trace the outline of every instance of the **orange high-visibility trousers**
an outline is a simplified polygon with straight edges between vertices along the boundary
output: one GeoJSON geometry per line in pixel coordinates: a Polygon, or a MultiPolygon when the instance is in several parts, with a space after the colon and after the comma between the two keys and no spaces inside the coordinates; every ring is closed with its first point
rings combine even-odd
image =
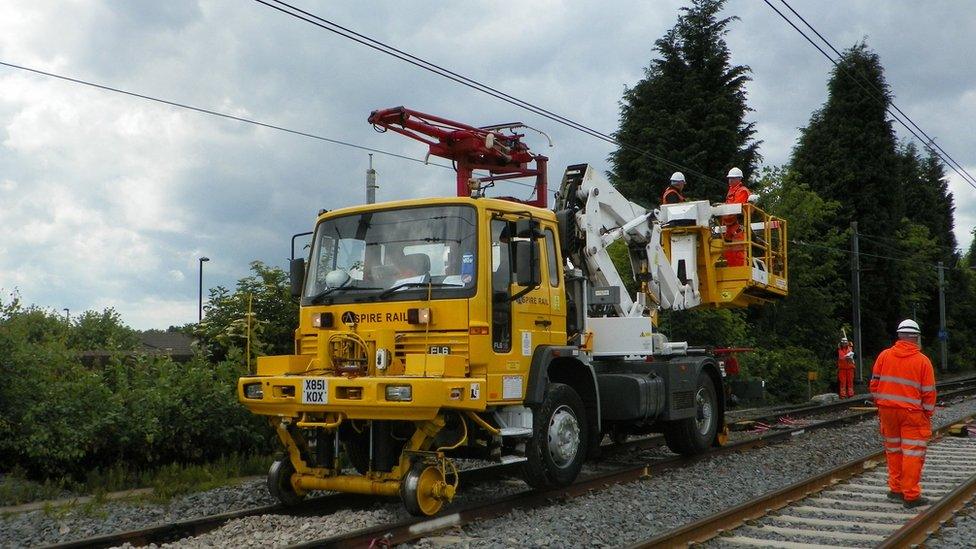
{"type": "Polygon", "coordinates": [[[913,501],[921,496],[920,478],[924,464],[927,444],[931,436],[930,416],[921,411],[879,406],[878,412],[888,469],[888,481],[890,491],[902,494],[905,501],[913,501]]]}
{"type": "Polygon", "coordinates": [[[841,398],[849,398],[854,396],[853,382],[854,376],[854,369],[845,368],[843,369],[838,369],[838,393],[841,398]]]}

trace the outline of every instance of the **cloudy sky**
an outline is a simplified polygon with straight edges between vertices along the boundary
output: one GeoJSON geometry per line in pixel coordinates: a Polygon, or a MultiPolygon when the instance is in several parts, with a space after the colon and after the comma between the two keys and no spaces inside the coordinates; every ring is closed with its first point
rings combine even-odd
{"type": "MultiPolygon", "coordinates": [[[[362,203],[366,152],[0,67],[0,300],[16,289],[25,302],[75,312],[114,306],[134,328],[151,328],[196,321],[198,256],[208,256],[204,284],[232,286],[254,259],[285,267],[291,234],[310,230],[316,211],[362,203]]],[[[372,109],[402,105],[478,125],[521,120],[552,135],[554,148],[530,135],[529,144],[550,156],[553,180],[569,163],[588,162],[605,169],[610,145],[431,74],[253,2],[224,0],[5,0],[0,3],[0,60],[419,158],[425,153],[422,145],[391,134],[378,134],[364,121],[372,109]]],[[[655,40],[673,25],[682,1],[626,2],[337,2],[292,0],[300,7],[605,132],[616,130],[620,94],[641,78],[655,40]]],[[[976,9],[966,2],[893,0],[851,1],[794,0],[790,3],[840,49],[863,38],[880,56],[898,105],[972,173],[976,173],[976,76],[970,55],[976,47],[976,9]]],[[[748,96],[767,165],[786,162],[799,130],[824,100],[829,62],[759,0],[729,0],[724,13],[739,16],[728,37],[734,63],[749,65],[754,73],[748,96]]],[[[375,156],[382,200],[452,194],[452,172],[391,157],[375,156]]],[[[953,174],[959,241],[967,247],[976,218],[976,192],[953,174]]],[[[511,187],[505,194],[524,194],[524,188],[511,187]]]]}

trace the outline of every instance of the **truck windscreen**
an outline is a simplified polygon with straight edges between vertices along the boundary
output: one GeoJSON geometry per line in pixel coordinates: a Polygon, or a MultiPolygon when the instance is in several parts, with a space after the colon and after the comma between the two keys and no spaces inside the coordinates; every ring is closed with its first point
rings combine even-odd
{"type": "Polygon", "coordinates": [[[477,226],[475,209],[469,206],[451,205],[382,210],[348,215],[324,220],[316,228],[304,290],[302,304],[338,303],[376,299],[390,300],[417,299],[419,294],[430,292],[433,299],[472,296],[476,283],[477,226]]]}

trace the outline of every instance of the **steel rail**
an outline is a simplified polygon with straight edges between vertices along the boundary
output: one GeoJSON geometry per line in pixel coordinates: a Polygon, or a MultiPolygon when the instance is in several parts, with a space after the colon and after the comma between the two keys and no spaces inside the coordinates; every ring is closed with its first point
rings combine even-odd
{"type": "Polygon", "coordinates": [[[953,516],[960,509],[976,497],[976,475],[972,475],[961,485],[907,523],[878,546],[879,548],[894,549],[913,546],[922,543],[933,533],[941,528],[942,524],[953,516]]]}
{"type": "MultiPolygon", "coordinates": [[[[683,547],[695,543],[702,543],[741,526],[751,520],[755,520],[840,482],[851,478],[884,463],[884,450],[856,459],[819,475],[807,478],[778,490],[760,496],[722,512],[665,532],[633,544],[631,548],[649,549],[683,547]]],[[[908,547],[911,540],[924,540],[932,529],[938,527],[940,521],[971,499],[976,490],[976,474],[967,483],[924,512],[917,516],[886,540],[882,546],[894,548],[908,547]]],[[[967,414],[934,431],[933,440],[943,437],[953,425],[972,421],[976,414],[967,414]]]]}
{"type": "Polygon", "coordinates": [[[432,533],[445,529],[499,516],[515,509],[530,509],[565,500],[594,491],[601,490],[613,485],[647,478],[670,469],[689,467],[708,458],[785,442],[812,430],[835,427],[874,416],[877,411],[872,409],[799,427],[773,431],[713,449],[701,455],[692,457],[675,456],[637,465],[631,465],[612,471],[592,475],[579,480],[568,487],[520,492],[491,502],[465,505],[439,516],[431,517],[409,518],[390,524],[383,524],[337,535],[295,544],[288,547],[293,549],[315,547],[338,548],[364,547],[379,543],[393,545],[414,541],[432,533]]]}
{"type": "MultiPolygon", "coordinates": [[[[306,500],[298,509],[290,509],[278,504],[255,507],[229,512],[159,524],[145,528],[96,536],[46,546],[50,548],[111,547],[128,543],[135,546],[165,543],[210,532],[235,519],[265,514],[285,514],[307,516],[330,513],[342,509],[366,508],[377,501],[376,497],[351,494],[334,494],[306,500]]],[[[706,457],[778,443],[799,435],[808,430],[838,426],[874,415],[875,410],[864,410],[839,418],[792,428],[772,431],[716,449],[696,458],[668,457],[648,464],[589,477],[581,482],[592,479],[593,483],[607,485],[630,481],[674,467],[686,467],[706,457]]],[[[497,464],[462,471],[462,487],[510,475],[517,469],[518,464],[497,464]]],[[[652,447],[661,444],[662,438],[658,435],[605,446],[600,450],[605,457],[630,450],[652,447]]],[[[805,415],[827,412],[858,404],[848,401],[799,409],[805,415]]],[[[464,513],[464,523],[493,516],[486,508],[484,516],[473,511],[482,504],[464,507],[456,513],[464,513]]],[[[576,495],[571,487],[541,492],[544,496],[543,503],[554,498],[562,499],[576,495]]],[[[976,383],[939,396],[949,397],[976,391],[976,383]]],[[[962,384],[976,382],[975,377],[947,381],[946,384],[962,384]]],[[[431,519],[407,519],[410,524],[432,521],[433,527],[438,524],[439,517],[431,519]]],[[[785,413],[771,414],[755,419],[776,418],[795,414],[796,410],[785,413]]],[[[499,502],[506,511],[512,507],[511,496],[499,502]]],[[[444,525],[436,528],[438,530],[452,526],[440,518],[444,525]]],[[[535,506],[525,502],[521,507],[535,506]]],[[[584,492],[595,488],[583,487],[584,492]]],[[[331,538],[339,543],[339,537],[331,538]]]]}
{"type": "MultiPolygon", "coordinates": [[[[728,422],[731,428],[740,423],[761,421],[765,422],[770,421],[774,422],[783,417],[804,417],[841,410],[862,405],[871,399],[871,394],[861,394],[851,398],[823,404],[813,405],[806,404],[798,406],[786,407],[758,415],[753,416],[747,415],[734,420],[730,418],[728,422]]],[[[940,398],[962,394],[969,388],[976,392],[976,376],[965,376],[941,381],[936,384],[937,390],[949,390],[945,395],[939,395],[940,398]]]]}
{"type": "MultiPolygon", "coordinates": [[[[144,528],[89,537],[45,546],[59,549],[115,547],[127,543],[136,546],[174,542],[187,537],[195,537],[212,531],[235,519],[266,514],[283,514],[297,516],[311,516],[331,513],[343,509],[356,509],[367,508],[376,503],[377,497],[355,494],[331,494],[308,499],[296,508],[289,508],[279,504],[260,506],[222,513],[154,525],[144,528]]],[[[460,471],[462,488],[484,482],[495,480],[515,472],[518,464],[496,464],[460,471]]],[[[660,445],[660,440],[649,438],[628,441],[603,447],[600,451],[605,455],[611,455],[635,449],[660,445]]]]}

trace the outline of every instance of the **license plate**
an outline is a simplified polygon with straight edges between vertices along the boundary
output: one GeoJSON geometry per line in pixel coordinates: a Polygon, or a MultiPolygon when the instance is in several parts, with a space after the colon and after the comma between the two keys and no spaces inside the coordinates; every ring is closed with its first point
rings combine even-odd
{"type": "Polygon", "coordinates": [[[430,346],[429,349],[428,354],[435,355],[446,355],[450,354],[450,346],[430,346]]]}
{"type": "Polygon", "coordinates": [[[328,400],[328,382],[327,378],[321,377],[310,377],[303,379],[302,392],[302,403],[307,404],[327,404],[328,400]]]}

